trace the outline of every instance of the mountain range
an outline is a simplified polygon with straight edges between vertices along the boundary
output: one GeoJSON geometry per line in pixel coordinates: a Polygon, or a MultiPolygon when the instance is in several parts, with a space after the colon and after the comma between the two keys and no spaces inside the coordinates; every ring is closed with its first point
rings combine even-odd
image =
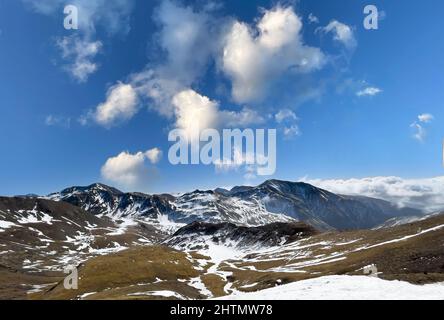
{"type": "Polygon", "coordinates": [[[96,184],[86,187],[71,187],[60,192],[49,195],[47,199],[66,202],[79,207],[96,215],[118,218],[123,217],[129,217],[159,219],[166,217],[171,221],[187,224],[196,221],[215,223],[226,222],[246,226],[258,226],[276,222],[283,222],[300,221],[305,222],[321,230],[339,230],[373,228],[390,219],[396,218],[423,215],[420,210],[405,207],[401,208],[394,204],[382,200],[359,196],[351,196],[339,195],[320,189],[308,184],[274,180],[269,180],[256,187],[235,187],[230,190],[220,189],[204,191],[198,190],[177,196],[167,194],[159,195],[149,195],[141,193],[125,193],[102,184],[96,184]]]}

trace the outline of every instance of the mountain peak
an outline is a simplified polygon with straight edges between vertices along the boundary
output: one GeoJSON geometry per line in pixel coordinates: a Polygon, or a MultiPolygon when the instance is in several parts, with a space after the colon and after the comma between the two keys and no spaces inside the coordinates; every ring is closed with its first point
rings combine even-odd
{"type": "Polygon", "coordinates": [[[97,191],[103,192],[107,192],[115,195],[119,195],[123,193],[123,192],[113,187],[100,183],[96,183],[86,186],[75,186],[67,188],[61,191],[61,195],[62,194],[85,193],[97,191]]]}

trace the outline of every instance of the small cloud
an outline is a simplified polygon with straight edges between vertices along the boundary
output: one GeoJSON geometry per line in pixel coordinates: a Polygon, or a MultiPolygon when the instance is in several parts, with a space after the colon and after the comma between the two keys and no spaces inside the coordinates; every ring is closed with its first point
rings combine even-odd
{"type": "Polygon", "coordinates": [[[374,96],[382,92],[382,90],[376,87],[368,87],[366,88],[361,90],[356,93],[356,94],[358,97],[369,96],[374,96]]]}
{"type": "Polygon", "coordinates": [[[334,40],[342,43],[345,47],[349,49],[353,49],[357,46],[357,42],[354,35],[353,29],[349,26],[336,20],[332,20],[326,27],[321,28],[322,31],[326,33],[333,33],[333,38],[334,40]]]}
{"type": "Polygon", "coordinates": [[[414,129],[415,133],[413,134],[413,138],[423,143],[426,136],[426,131],[424,127],[420,124],[417,122],[415,122],[411,124],[410,127],[414,129]]]}
{"type": "Polygon", "coordinates": [[[275,116],[275,119],[277,123],[283,125],[283,127],[281,128],[284,135],[286,139],[290,139],[297,136],[301,135],[301,132],[299,127],[296,123],[299,119],[294,112],[288,109],[282,109],[284,110],[280,110],[275,116]]]}
{"type": "Polygon", "coordinates": [[[301,134],[300,129],[298,125],[293,125],[289,127],[285,127],[283,130],[285,137],[288,139],[302,135],[301,134]]]}
{"type": "Polygon", "coordinates": [[[424,114],[422,114],[418,116],[418,120],[423,123],[431,123],[429,122],[433,121],[434,117],[432,114],[426,113],[424,114]]]}
{"type": "Polygon", "coordinates": [[[308,17],[308,20],[310,24],[318,24],[319,22],[319,20],[317,16],[316,16],[312,13],[310,13],[308,17]]]}
{"type": "Polygon", "coordinates": [[[66,128],[70,128],[71,124],[71,118],[67,117],[51,115],[47,115],[45,119],[45,125],[48,126],[56,126],[66,128]]]}
{"type": "Polygon", "coordinates": [[[275,116],[275,118],[276,122],[281,123],[285,121],[291,120],[292,121],[298,120],[298,118],[294,112],[288,109],[282,109],[284,110],[280,110],[275,116]]]}
{"type": "MultiPolygon", "coordinates": [[[[119,83],[108,89],[107,97],[106,101],[98,105],[95,111],[88,116],[92,116],[97,123],[105,127],[111,127],[117,124],[131,119],[138,111],[138,97],[136,92],[130,84],[119,83]]],[[[84,123],[88,119],[82,118],[79,120],[84,123]]]]}
{"type": "Polygon", "coordinates": [[[101,50],[102,46],[102,42],[98,41],[90,41],[74,36],[59,38],[56,43],[62,54],[62,58],[68,63],[63,67],[70,75],[80,83],[86,82],[90,76],[98,70],[98,64],[93,60],[101,50]]]}
{"type": "Polygon", "coordinates": [[[157,164],[161,159],[163,154],[161,150],[158,148],[154,148],[152,149],[147,151],[145,154],[149,161],[153,164],[157,164]]]}
{"type": "Polygon", "coordinates": [[[424,125],[429,123],[433,121],[434,117],[432,114],[428,113],[424,113],[417,116],[418,121],[413,122],[410,126],[414,131],[413,138],[423,143],[427,135],[427,131],[424,125]]]}

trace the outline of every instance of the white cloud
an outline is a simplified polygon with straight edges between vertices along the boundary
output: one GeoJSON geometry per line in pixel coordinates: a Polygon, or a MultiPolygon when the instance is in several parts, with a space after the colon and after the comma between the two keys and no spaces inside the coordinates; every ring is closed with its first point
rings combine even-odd
{"type": "Polygon", "coordinates": [[[200,134],[201,130],[212,128],[216,128],[217,126],[218,103],[213,101],[206,97],[199,94],[192,90],[185,90],[174,96],[172,103],[175,107],[176,123],[176,127],[186,131],[189,138],[193,141],[199,141],[200,134]]]}
{"type": "Polygon", "coordinates": [[[45,15],[56,15],[63,18],[63,7],[69,4],[77,7],[79,13],[78,17],[79,29],[76,35],[58,38],[56,44],[61,50],[63,58],[67,64],[64,67],[78,82],[86,82],[91,74],[95,73],[99,67],[98,63],[94,62],[94,59],[100,51],[102,47],[102,41],[95,40],[96,30],[99,26],[104,28],[109,35],[120,33],[126,34],[130,30],[129,17],[133,7],[133,0],[97,0],[93,1],[89,0],[21,0],[27,5],[36,12],[45,15]]]}
{"type": "Polygon", "coordinates": [[[288,120],[293,121],[298,120],[298,118],[294,112],[288,109],[282,109],[284,110],[280,110],[275,116],[275,118],[276,122],[281,123],[288,120]]]}
{"type": "Polygon", "coordinates": [[[224,128],[245,128],[263,123],[267,120],[263,116],[256,111],[248,107],[244,107],[239,111],[233,111],[223,110],[219,111],[218,116],[218,126],[224,128]]]}
{"type": "Polygon", "coordinates": [[[444,209],[444,176],[441,177],[418,179],[405,179],[398,177],[372,177],[360,179],[336,179],[328,180],[314,179],[316,180],[302,179],[306,182],[338,194],[367,196],[386,200],[397,204],[401,206],[411,207],[423,210],[427,213],[444,209]]]}
{"type": "Polygon", "coordinates": [[[349,49],[353,49],[356,47],[357,43],[353,30],[350,26],[347,25],[336,20],[332,20],[327,26],[321,29],[323,31],[326,33],[333,33],[333,39],[337,41],[342,43],[345,47],[349,49]]]}
{"type": "Polygon", "coordinates": [[[432,114],[427,113],[418,115],[418,121],[413,122],[410,126],[414,131],[413,138],[423,143],[427,135],[427,131],[425,127],[424,128],[424,124],[427,124],[433,121],[434,117],[432,114]]]}
{"type": "Polygon", "coordinates": [[[275,120],[279,125],[283,124],[282,131],[286,139],[290,139],[294,137],[299,136],[301,133],[299,126],[297,125],[297,121],[299,120],[295,113],[291,110],[287,109],[283,109],[278,112],[275,116],[275,120]]]}
{"type": "Polygon", "coordinates": [[[90,75],[96,72],[98,68],[98,64],[93,60],[101,50],[103,44],[99,41],[90,41],[74,36],[69,36],[57,40],[57,47],[61,50],[63,59],[68,62],[64,67],[76,80],[82,83],[87,81],[90,75]]]}
{"type": "Polygon", "coordinates": [[[308,17],[309,23],[312,24],[318,24],[319,22],[319,18],[312,13],[310,13],[308,17]]]}
{"type": "Polygon", "coordinates": [[[166,61],[156,71],[164,78],[170,78],[172,77],[187,86],[191,84],[204,70],[215,47],[218,35],[212,27],[212,19],[205,11],[197,12],[191,7],[184,6],[168,0],[163,0],[155,13],[155,19],[160,27],[157,37],[159,46],[166,54],[166,61]]]}
{"type": "Polygon", "coordinates": [[[200,136],[200,132],[205,129],[216,129],[246,127],[261,123],[266,120],[255,111],[248,108],[244,108],[238,112],[234,111],[220,110],[218,102],[210,100],[208,97],[201,95],[193,90],[189,89],[180,92],[173,97],[172,104],[175,107],[176,127],[180,129],[185,130],[192,141],[198,141],[200,136]]]}
{"type": "Polygon", "coordinates": [[[367,87],[357,92],[356,94],[358,97],[369,96],[374,96],[382,92],[382,90],[376,87],[367,87]]]}
{"type": "Polygon", "coordinates": [[[432,114],[426,113],[424,114],[422,114],[418,116],[418,120],[421,122],[426,123],[430,123],[433,119],[434,121],[434,116],[432,114]]]}
{"type": "Polygon", "coordinates": [[[163,154],[161,150],[158,148],[154,148],[152,149],[147,151],[145,154],[149,161],[153,164],[157,164],[161,159],[163,154]]]}
{"type": "Polygon", "coordinates": [[[110,127],[130,119],[138,112],[138,100],[137,95],[132,86],[128,84],[118,83],[118,84],[110,88],[107,93],[107,98],[105,102],[99,105],[93,115],[95,121],[99,124],[106,127],[110,127]]]}
{"type": "Polygon", "coordinates": [[[146,189],[153,177],[153,172],[146,165],[146,159],[150,160],[148,155],[152,150],[145,152],[139,152],[135,154],[132,154],[128,152],[123,152],[116,156],[108,159],[101,169],[102,177],[106,180],[116,184],[121,187],[128,188],[137,188],[146,189]]]}
{"type": "Polygon", "coordinates": [[[415,131],[414,135],[413,133],[413,138],[423,143],[427,134],[427,133],[425,129],[422,125],[417,122],[415,122],[410,125],[411,129],[412,127],[415,131]]]}
{"type": "Polygon", "coordinates": [[[279,6],[266,12],[254,28],[244,23],[237,21],[233,23],[230,30],[225,37],[221,67],[223,71],[232,81],[232,95],[235,101],[241,103],[258,101],[266,96],[269,84],[286,73],[305,73],[320,69],[325,64],[325,58],[320,49],[304,45],[301,37],[302,21],[295,13],[291,7],[285,8],[279,6]]]}
{"type": "Polygon", "coordinates": [[[298,125],[295,124],[288,127],[284,127],[283,130],[283,131],[285,138],[290,139],[294,137],[302,135],[300,129],[298,125]]]}
{"type": "Polygon", "coordinates": [[[163,0],[155,10],[154,19],[159,29],[154,38],[154,43],[163,54],[160,59],[153,59],[150,65],[144,70],[131,76],[131,83],[140,96],[149,99],[149,106],[160,114],[170,118],[174,117],[176,108],[172,103],[175,95],[187,89],[204,74],[218,44],[218,29],[214,26],[216,19],[212,17],[205,11],[195,11],[191,6],[187,6],[168,0],[163,0]]]}
{"type": "Polygon", "coordinates": [[[48,126],[56,126],[66,128],[70,128],[71,124],[71,118],[62,116],[51,115],[47,115],[45,118],[45,125],[48,126]]]}

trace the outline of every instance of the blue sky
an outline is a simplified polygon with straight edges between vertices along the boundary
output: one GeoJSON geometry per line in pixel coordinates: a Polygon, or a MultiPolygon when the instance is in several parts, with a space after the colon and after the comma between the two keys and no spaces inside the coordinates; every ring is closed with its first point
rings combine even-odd
{"type": "Polygon", "coordinates": [[[268,177],[248,176],[248,167],[240,166],[234,170],[219,170],[213,166],[172,166],[168,160],[168,131],[178,126],[187,109],[178,95],[184,92],[217,105],[215,115],[219,127],[230,124],[242,128],[278,128],[277,170],[273,178],[314,181],[331,189],[337,181],[347,185],[346,193],[357,186],[371,195],[375,188],[367,186],[378,177],[377,186],[387,191],[390,184],[383,177],[399,177],[400,190],[412,190],[416,184],[437,192],[430,178],[443,176],[442,160],[444,77],[443,1],[373,1],[380,13],[379,30],[366,30],[363,25],[365,1],[349,0],[321,1],[225,1],[220,5],[207,1],[168,1],[0,0],[0,141],[2,148],[0,159],[0,195],[10,195],[32,193],[45,194],[72,185],[85,185],[98,181],[115,185],[123,189],[159,193],[259,183],[268,177]],[[79,6],[80,30],[65,30],[63,26],[63,8],[68,2],[79,6]],[[285,28],[269,38],[261,37],[260,26],[271,27],[275,21],[284,21],[285,28]],[[268,53],[267,46],[272,46],[275,54],[268,53]]]}

